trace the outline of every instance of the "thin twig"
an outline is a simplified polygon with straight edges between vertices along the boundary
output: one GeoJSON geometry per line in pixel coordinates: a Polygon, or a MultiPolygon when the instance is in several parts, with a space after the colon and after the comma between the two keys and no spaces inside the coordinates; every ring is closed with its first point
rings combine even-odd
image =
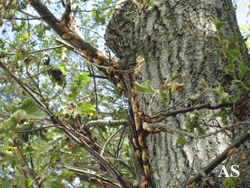
{"type": "Polygon", "coordinates": [[[106,146],[112,138],[113,137],[120,131],[126,128],[126,126],[123,127],[119,129],[111,135],[105,143],[101,151],[100,157],[101,156],[102,157],[106,146]]]}
{"type": "Polygon", "coordinates": [[[108,9],[116,6],[119,5],[125,4],[127,2],[122,2],[122,3],[114,5],[109,6],[107,7],[94,10],[74,10],[71,12],[88,12],[99,11],[108,9]]]}
{"type": "Polygon", "coordinates": [[[157,123],[147,124],[148,128],[164,128],[179,135],[182,135],[197,139],[199,139],[211,136],[212,135],[214,135],[220,132],[222,132],[228,129],[232,129],[236,126],[244,124],[250,124],[250,121],[245,121],[243,122],[235,123],[230,126],[227,126],[220,129],[211,133],[205,135],[199,136],[196,135],[191,133],[186,132],[179,130],[178,130],[174,128],[169,125],[162,123],[157,123]]]}
{"type": "Polygon", "coordinates": [[[51,125],[49,126],[41,127],[34,129],[30,130],[16,131],[16,133],[20,133],[31,132],[39,131],[40,130],[53,127],[56,127],[58,125],[51,125]]]}
{"type": "Polygon", "coordinates": [[[88,28],[81,26],[77,25],[77,27],[90,31],[97,34],[98,35],[103,38],[105,38],[97,32],[88,28]]]}
{"type": "Polygon", "coordinates": [[[128,125],[128,121],[123,119],[119,120],[99,120],[87,122],[85,126],[86,127],[90,128],[91,127],[96,127],[105,125],[110,126],[124,125],[128,125]]]}
{"type": "MultiPolygon", "coordinates": [[[[13,82],[11,77],[8,79],[18,94],[21,99],[24,100],[24,99],[21,95],[16,86],[13,82]]],[[[7,76],[7,78],[8,78],[8,77],[7,76]]]]}
{"type": "Polygon", "coordinates": [[[116,151],[116,156],[119,157],[119,151],[120,151],[120,149],[122,148],[122,145],[125,137],[123,135],[124,135],[126,129],[123,129],[121,136],[118,143],[118,142],[117,151],[116,151]],[[123,141],[122,140],[123,139],[123,141]],[[121,144],[122,143],[122,144],[121,144]],[[120,144],[121,144],[121,145],[120,144]]]}
{"type": "MultiPolygon", "coordinates": [[[[59,46],[48,48],[42,49],[30,52],[26,53],[28,54],[30,54],[46,51],[56,49],[64,47],[65,46],[61,45],[59,46]]],[[[3,57],[7,56],[8,55],[15,55],[18,53],[9,53],[5,54],[0,54],[0,58],[3,57]]]]}
{"type": "MultiPolygon", "coordinates": [[[[239,137],[236,141],[227,148],[225,149],[223,153],[222,153],[212,161],[204,168],[203,169],[205,174],[207,174],[213,170],[216,167],[223,161],[228,158],[232,155],[232,152],[230,151],[235,151],[235,149],[236,149],[247,140],[250,138],[250,130],[248,130],[248,132],[239,137]]],[[[194,177],[189,180],[184,187],[185,187],[194,183],[196,184],[197,183],[202,180],[202,175],[199,173],[194,177]]]]}
{"type": "Polygon", "coordinates": [[[165,111],[161,111],[154,114],[153,113],[153,118],[157,118],[162,116],[167,117],[173,116],[178,114],[181,113],[185,113],[190,112],[196,110],[205,109],[209,109],[213,110],[218,109],[224,107],[229,107],[233,106],[233,103],[227,103],[215,105],[211,105],[210,103],[206,104],[200,105],[190,107],[190,108],[181,109],[179,110],[165,111]]]}
{"type": "Polygon", "coordinates": [[[19,147],[19,143],[16,143],[14,140],[14,143],[18,150],[21,155],[22,158],[26,166],[29,170],[32,176],[39,188],[41,187],[36,178],[35,177],[35,176],[31,170],[25,159],[21,150],[19,147]]]}

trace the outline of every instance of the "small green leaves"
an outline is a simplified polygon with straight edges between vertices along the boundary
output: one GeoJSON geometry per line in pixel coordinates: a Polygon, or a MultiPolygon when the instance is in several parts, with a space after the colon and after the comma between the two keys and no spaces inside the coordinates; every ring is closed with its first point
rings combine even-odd
{"type": "Polygon", "coordinates": [[[225,92],[224,91],[222,85],[221,87],[221,83],[217,89],[210,90],[210,92],[211,92],[222,95],[224,97],[228,97],[229,94],[225,92]]]}
{"type": "Polygon", "coordinates": [[[229,38],[228,42],[231,44],[234,43],[238,42],[244,38],[240,37],[237,33],[235,36],[229,38]]]}
{"type": "Polygon", "coordinates": [[[6,127],[10,127],[15,126],[20,119],[41,119],[45,117],[45,113],[41,110],[38,107],[31,99],[26,99],[21,106],[16,108],[16,110],[10,117],[10,118],[2,123],[2,126],[6,128],[6,127]]]}
{"type": "Polygon", "coordinates": [[[141,85],[136,82],[135,83],[135,92],[143,93],[148,94],[153,94],[155,93],[160,94],[159,91],[160,90],[154,90],[152,86],[149,82],[150,81],[146,81],[145,84],[145,86],[141,85]]]}
{"type": "MultiPolygon", "coordinates": [[[[221,30],[222,27],[224,26],[228,26],[225,22],[217,21],[216,22],[213,18],[213,23],[214,23],[218,32],[218,36],[216,37],[212,37],[210,36],[205,38],[211,38],[214,40],[214,44],[216,44],[221,47],[220,48],[219,56],[220,60],[220,66],[222,66],[222,55],[224,55],[228,60],[228,64],[225,68],[225,72],[233,77],[234,80],[243,80],[243,78],[247,69],[247,67],[244,62],[240,62],[239,71],[238,76],[235,71],[235,67],[234,62],[237,61],[239,62],[238,57],[242,55],[241,54],[237,49],[239,47],[238,43],[244,41],[243,37],[237,34],[231,37],[227,40],[224,39],[224,36],[221,30]]],[[[212,51],[209,49],[206,50],[206,53],[209,54],[213,53],[214,51],[218,51],[219,49],[215,48],[217,49],[212,50],[212,51]]]]}
{"type": "Polygon", "coordinates": [[[90,80],[92,79],[88,78],[88,74],[87,72],[83,72],[83,74],[81,75],[76,75],[77,79],[74,84],[76,85],[71,89],[71,93],[68,95],[67,100],[70,101],[75,101],[76,99],[76,97],[80,92],[83,88],[83,84],[89,81],[92,81],[90,80]]]}
{"type": "Polygon", "coordinates": [[[224,182],[224,186],[227,188],[236,188],[237,186],[240,182],[238,178],[232,177],[228,178],[226,177],[224,182]]]}
{"type": "Polygon", "coordinates": [[[97,112],[94,110],[94,106],[92,104],[88,104],[88,102],[80,102],[82,103],[78,103],[77,106],[80,110],[79,114],[92,115],[97,112]]]}
{"type": "Polygon", "coordinates": [[[95,11],[96,9],[97,8],[93,8],[92,17],[95,19],[96,23],[101,23],[103,25],[107,24],[106,23],[106,17],[103,13],[99,11],[95,11]]]}
{"type": "Polygon", "coordinates": [[[146,4],[150,7],[153,7],[158,5],[154,3],[153,4],[153,0],[145,0],[146,4]]]}
{"type": "Polygon", "coordinates": [[[66,76],[67,74],[67,72],[65,70],[65,66],[61,65],[56,66],[61,70],[61,72],[65,74],[66,76]]]}
{"type": "Polygon", "coordinates": [[[199,84],[199,85],[205,89],[206,87],[206,83],[202,82],[199,84]]]}
{"type": "Polygon", "coordinates": [[[167,78],[164,85],[161,85],[161,92],[158,91],[160,90],[155,90],[149,82],[150,81],[146,81],[145,84],[145,86],[141,85],[136,82],[135,83],[135,92],[143,93],[148,94],[155,94],[160,95],[162,100],[165,102],[167,102],[167,100],[171,98],[171,94],[179,91],[184,88],[185,84],[179,84],[176,82],[173,84],[172,82],[179,78],[181,76],[182,78],[185,74],[186,73],[180,74],[175,75],[172,77],[170,83],[167,78]],[[171,86],[172,84],[172,88],[171,90],[171,86]]]}
{"type": "Polygon", "coordinates": [[[180,135],[178,140],[178,144],[182,146],[186,143],[186,139],[185,139],[184,135],[180,135]]]}
{"type": "Polygon", "coordinates": [[[244,62],[241,62],[239,68],[240,71],[238,75],[240,80],[242,80],[247,69],[247,67],[244,62]]]}
{"type": "Polygon", "coordinates": [[[32,178],[28,179],[29,180],[25,179],[25,188],[30,188],[28,187],[32,186],[32,178]]]}
{"type": "Polygon", "coordinates": [[[170,82],[172,82],[176,80],[180,75],[181,74],[178,74],[172,77],[170,82]]]}
{"type": "Polygon", "coordinates": [[[52,188],[64,187],[63,186],[63,185],[61,181],[52,181],[49,183],[52,188]]]}
{"type": "Polygon", "coordinates": [[[160,94],[163,101],[166,102],[168,100],[169,96],[168,92],[166,90],[162,90],[160,94]]]}
{"type": "Polygon", "coordinates": [[[63,179],[70,180],[71,176],[72,178],[73,172],[64,172],[60,174],[59,173],[58,178],[63,179]]]}
{"type": "Polygon", "coordinates": [[[33,101],[34,100],[28,99],[26,100],[25,100],[21,106],[20,105],[19,109],[24,109],[22,110],[26,111],[27,115],[27,118],[30,119],[41,119],[45,117],[45,113],[41,110],[38,107],[33,101]]]}
{"type": "Polygon", "coordinates": [[[186,119],[186,123],[185,125],[187,130],[193,133],[195,128],[197,129],[198,133],[198,135],[202,135],[205,134],[205,129],[202,128],[200,124],[200,114],[196,111],[192,112],[194,113],[189,114],[189,115],[186,119]]]}
{"type": "Polygon", "coordinates": [[[13,31],[17,31],[18,32],[23,30],[21,29],[24,29],[26,24],[25,21],[22,20],[22,21],[21,25],[17,26],[14,26],[12,30],[13,31]]]}
{"type": "Polygon", "coordinates": [[[212,19],[212,20],[216,27],[217,31],[221,31],[219,30],[224,26],[228,26],[225,22],[221,21],[217,21],[214,19],[212,19]]]}

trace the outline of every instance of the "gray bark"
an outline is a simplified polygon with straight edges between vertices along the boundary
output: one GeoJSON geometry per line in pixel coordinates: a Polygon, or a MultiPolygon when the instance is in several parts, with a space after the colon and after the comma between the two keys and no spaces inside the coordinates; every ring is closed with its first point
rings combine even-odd
{"type": "MultiPolygon", "coordinates": [[[[216,47],[211,39],[205,40],[203,39],[208,36],[216,36],[216,30],[212,20],[213,19],[226,22],[231,26],[222,28],[226,39],[236,34],[241,35],[237,24],[234,10],[230,0],[189,0],[183,1],[169,0],[167,1],[154,1],[158,7],[148,7],[140,9],[139,7],[131,6],[131,1],[126,1],[116,9],[107,27],[105,38],[107,43],[116,55],[123,62],[124,66],[136,65],[136,58],[141,55],[145,59],[145,63],[136,81],[140,84],[144,85],[145,81],[149,81],[155,89],[160,89],[166,79],[170,79],[175,75],[181,73],[185,73],[184,77],[177,80],[178,83],[185,83],[185,88],[173,95],[171,104],[165,103],[158,98],[154,99],[151,105],[150,102],[152,95],[139,95],[140,101],[140,107],[149,114],[153,114],[178,103],[185,100],[187,96],[192,96],[203,91],[203,88],[198,85],[202,82],[206,83],[207,89],[213,89],[218,87],[221,82],[225,91],[229,91],[230,83],[230,76],[226,75],[223,66],[227,66],[227,60],[223,58],[223,65],[219,67],[219,57],[218,53],[208,55],[205,51],[216,47]]],[[[173,188],[183,186],[187,179],[199,172],[234,141],[227,135],[233,136],[233,132],[227,131],[228,135],[224,132],[202,139],[187,139],[187,143],[183,147],[178,145],[178,135],[174,135],[166,133],[152,134],[147,136],[148,155],[150,164],[151,176],[155,187],[168,187],[173,188]]],[[[245,180],[250,182],[250,160],[248,156],[250,153],[249,140],[241,146],[241,151],[243,155],[242,166],[244,169],[245,180]]],[[[177,129],[181,130],[185,128],[185,124],[188,113],[184,113],[166,119],[167,124],[177,129]]],[[[219,112],[216,110],[198,110],[201,114],[203,125],[216,125],[227,126],[222,123],[220,118],[210,122],[211,113],[219,112]]],[[[221,164],[208,175],[208,179],[213,186],[221,187],[225,177],[217,178],[222,168],[221,164]]],[[[212,104],[219,104],[219,96],[208,92],[200,100],[200,104],[209,102],[212,104]]],[[[239,148],[236,154],[234,154],[226,165],[229,174],[231,173],[230,168],[231,164],[239,165],[239,148]]],[[[239,137],[244,132],[249,131],[249,126],[239,126],[234,131],[234,139],[239,137]]],[[[250,58],[243,48],[241,43],[240,51],[243,55],[239,58],[249,66],[250,58]]],[[[206,126],[207,134],[219,129],[206,126]]],[[[229,124],[234,121],[233,116],[228,117],[229,124]]],[[[201,182],[197,187],[205,187],[205,183],[201,182]]],[[[188,106],[177,106],[173,109],[180,109],[188,106]]]]}

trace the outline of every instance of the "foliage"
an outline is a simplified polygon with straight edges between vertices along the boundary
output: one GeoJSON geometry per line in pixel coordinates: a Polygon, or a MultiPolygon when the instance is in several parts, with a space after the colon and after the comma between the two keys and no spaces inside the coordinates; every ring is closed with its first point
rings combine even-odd
{"type": "MultiPolygon", "coordinates": [[[[78,57],[72,52],[56,43],[57,36],[46,23],[38,19],[32,20],[27,20],[25,15],[17,11],[17,7],[28,11],[32,9],[26,0],[17,1],[0,1],[0,9],[6,8],[6,12],[0,11],[0,24],[2,35],[0,42],[0,54],[10,54],[1,57],[1,61],[27,85],[40,99],[47,106],[65,123],[76,129],[79,122],[84,123],[109,116],[117,120],[126,118],[127,112],[124,99],[118,96],[118,90],[111,84],[103,79],[93,79],[89,75],[102,76],[87,61],[78,57]],[[94,88],[94,80],[99,87],[94,88]],[[63,80],[60,79],[63,74],[63,80]]],[[[48,121],[50,117],[46,117],[45,113],[33,102],[28,94],[14,82],[0,69],[0,86],[1,90],[0,105],[0,160],[4,167],[4,174],[1,170],[0,187],[14,187],[20,184],[28,188],[37,184],[32,177],[30,171],[35,175],[43,187],[59,187],[75,185],[72,174],[61,167],[68,165],[79,166],[86,166],[81,169],[88,169],[88,164],[95,172],[99,172],[100,165],[84,150],[76,146],[48,121]]],[[[73,0],[72,4],[74,8],[75,19],[78,24],[84,26],[81,30],[85,40],[96,46],[97,41],[101,39],[100,35],[96,35],[92,30],[101,30],[110,18],[116,1],[105,0],[101,3],[97,1],[90,2],[73,0]],[[91,11],[79,9],[92,3],[91,11]]],[[[105,126],[92,128],[88,131],[97,139],[99,144],[103,145],[108,137],[115,131],[119,129],[121,125],[110,128],[105,126]]],[[[115,154],[119,152],[123,159],[129,159],[130,150],[127,139],[123,140],[125,146],[121,149],[125,152],[115,151],[120,141],[120,133],[113,138],[113,143],[107,145],[106,149],[115,154]]],[[[60,1],[45,0],[46,6],[51,7],[61,17],[65,9],[60,1]]],[[[89,182],[80,182],[81,186],[89,186],[89,182]]],[[[121,170],[127,176],[132,176],[125,170],[121,170]]],[[[117,165],[117,161],[113,160],[112,164],[117,165]]]]}
{"type": "Polygon", "coordinates": [[[149,82],[150,81],[146,81],[145,84],[145,86],[143,86],[135,82],[135,92],[149,94],[156,94],[162,97],[160,98],[165,102],[170,98],[171,94],[172,94],[181,90],[186,85],[184,84],[179,84],[176,82],[173,83],[173,81],[174,81],[182,75],[180,74],[174,75],[170,82],[167,79],[164,86],[163,84],[161,92],[159,90],[155,90],[149,82]],[[172,90],[171,88],[172,85],[172,90]]]}
{"type": "Polygon", "coordinates": [[[146,83],[145,81],[145,86],[143,86],[137,83],[135,83],[135,92],[143,93],[148,94],[152,94],[156,93],[159,94],[159,93],[158,89],[157,91],[153,89],[152,85],[147,81],[146,83]]]}
{"type": "Polygon", "coordinates": [[[226,188],[233,188],[238,187],[236,186],[240,183],[238,178],[232,177],[228,178],[225,178],[224,185],[226,188]]]}

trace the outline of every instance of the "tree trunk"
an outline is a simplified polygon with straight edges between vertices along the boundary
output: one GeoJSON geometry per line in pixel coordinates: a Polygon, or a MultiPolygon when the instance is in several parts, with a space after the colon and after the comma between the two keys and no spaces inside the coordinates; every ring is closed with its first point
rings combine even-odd
{"type": "MultiPolygon", "coordinates": [[[[206,54],[206,49],[212,49],[219,46],[214,45],[212,39],[204,39],[209,36],[216,36],[217,32],[212,19],[228,23],[229,27],[223,27],[222,30],[226,39],[237,34],[241,36],[237,23],[234,9],[230,0],[191,0],[183,1],[171,0],[169,1],[153,1],[158,5],[154,7],[146,7],[142,4],[130,1],[123,1],[123,4],[119,5],[113,15],[107,27],[105,38],[107,43],[115,54],[119,58],[124,62],[124,66],[137,65],[136,59],[140,56],[145,59],[145,63],[135,81],[143,86],[148,80],[155,90],[160,89],[167,79],[171,79],[176,74],[186,74],[182,78],[178,78],[176,82],[185,84],[185,87],[180,91],[175,93],[171,98],[171,103],[165,102],[156,97],[152,99],[152,95],[146,94],[137,94],[140,101],[140,108],[144,110],[147,114],[152,115],[166,108],[174,106],[172,109],[181,109],[189,106],[186,103],[182,106],[177,104],[194,95],[203,92],[203,88],[199,86],[201,82],[206,83],[206,90],[217,89],[220,83],[223,86],[225,91],[229,91],[231,77],[225,73],[225,67],[228,61],[224,58],[221,66],[219,63],[219,57],[218,53],[206,54]]],[[[162,188],[166,187],[173,188],[184,186],[187,179],[196,174],[204,167],[220,154],[237,138],[244,132],[248,131],[246,125],[235,128],[234,132],[228,131],[219,133],[215,135],[201,139],[195,139],[187,138],[187,143],[183,146],[178,145],[178,135],[161,132],[157,134],[149,134],[146,139],[146,143],[150,169],[153,186],[162,188]]],[[[237,151],[231,158],[227,164],[224,163],[229,174],[231,165],[242,165],[246,182],[250,180],[250,176],[249,139],[237,151]],[[239,161],[239,152],[241,151],[243,155],[242,164],[239,161]]],[[[205,126],[203,125],[225,126],[219,117],[212,121],[210,115],[219,111],[218,110],[199,110],[203,127],[205,127],[207,133],[213,132],[219,128],[205,126]]],[[[176,115],[165,119],[166,124],[180,130],[185,129],[186,119],[189,113],[180,113],[176,115]]],[[[220,165],[207,175],[209,182],[215,187],[221,186],[226,177],[218,177],[223,167],[220,165]]],[[[209,103],[212,104],[219,104],[219,96],[210,92],[206,92],[199,100],[199,104],[209,103]]],[[[250,57],[244,50],[244,44],[240,44],[240,51],[242,55],[239,59],[245,62],[249,67],[250,57]]],[[[233,115],[229,115],[227,118],[229,125],[234,122],[233,115]]],[[[204,181],[196,187],[205,187],[204,181]]]]}

